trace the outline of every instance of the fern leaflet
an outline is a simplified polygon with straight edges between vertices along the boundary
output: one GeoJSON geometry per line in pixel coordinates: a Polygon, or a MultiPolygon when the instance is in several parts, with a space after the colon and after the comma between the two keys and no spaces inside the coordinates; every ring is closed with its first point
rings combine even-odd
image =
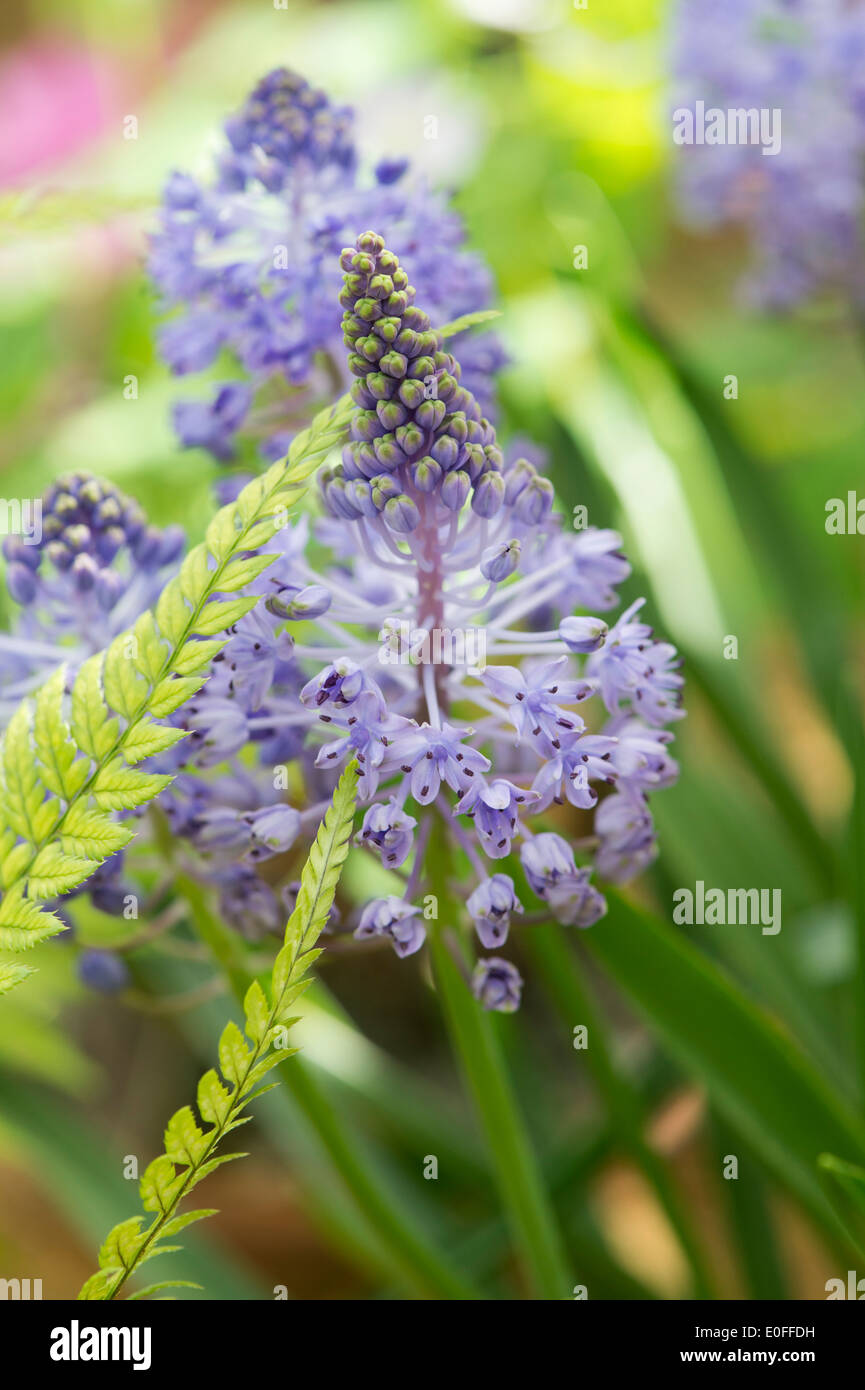
{"type": "MultiPolygon", "coordinates": [[[[250,984],[244,1000],[245,1030],[229,1020],[218,1046],[219,1070],[211,1069],[198,1082],[197,1117],[189,1105],[174,1114],[166,1127],[164,1151],[147,1167],[140,1181],[140,1194],[145,1213],[153,1213],[149,1226],[143,1213],[121,1223],[110,1232],[99,1253],[99,1270],[86,1281],[78,1299],[102,1302],[116,1297],[128,1280],[147,1260],[180,1248],[167,1243],[188,1225],[216,1213],[210,1208],[178,1213],[180,1203],[215,1167],[244,1155],[215,1153],[222,1140],[251,1117],[242,1113],[251,1101],[277,1083],[262,1084],[270,1071],[297,1050],[285,1045],[295,1003],[310,982],[305,976],[321,952],[315,947],[330,910],[343,863],[347,855],[356,802],[357,766],[353,762],[343,773],[305,865],[297,901],[286,928],[284,943],[274,964],[269,998],[256,979],[250,984]]],[[[160,1289],[182,1285],[184,1281],[164,1281],[132,1296],[141,1297],[160,1289]]]]}
{"type": "MultiPolygon", "coordinates": [[[[63,930],[63,923],[42,904],[77,887],[134,836],[129,826],[112,820],[112,813],[131,811],[154,797],[172,778],[143,772],[136,764],[181,740],[183,732],[158,723],[195,694],[207,679],[210,662],[228,638],[222,635],[254,606],[258,598],[237,593],[270,563],[272,556],[249,553],[271,540],[304,490],[305,482],[345,433],[351,402],[345,397],[319,415],[292,443],[288,457],[248,484],[233,503],[218,511],[207,528],[205,541],[191,550],[155,605],[106,649],[85,661],[72,682],[61,666],[35,695],[19,704],[4,733],[0,756],[0,949],[22,951],[63,930]]],[[[14,987],[29,971],[5,966],[0,977],[0,994],[14,987]]]]}

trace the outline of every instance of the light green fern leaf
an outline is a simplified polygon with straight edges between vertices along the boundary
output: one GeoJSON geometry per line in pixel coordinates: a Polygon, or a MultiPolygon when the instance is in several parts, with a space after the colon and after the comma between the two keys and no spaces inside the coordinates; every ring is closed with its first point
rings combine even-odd
{"type": "Polygon", "coordinates": [[[436,331],[444,339],[450,338],[471,328],[491,321],[501,316],[501,311],[488,309],[470,312],[440,327],[436,331]]]}
{"type": "Polygon", "coordinates": [[[0,995],[8,992],[29,975],[34,973],[33,968],[24,964],[0,962],[0,995]]]}
{"type": "MultiPolygon", "coordinates": [[[[158,723],[192,696],[207,679],[210,663],[227,639],[224,635],[258,600],[237,593],[260,574],[273,557],[248,553],[267,543],[285,523],[312,473],[345,435],[352,402],[346,396],[319,415],[293,442],[287,458],[247,485],[233,503],[219,511],[208,526],[205,541],[191,551],[161,595],[154,611],[145,613],[106,650],[86,659],[73,681],[63,667],[13,713],[0,745],[0,945],[19,951],[64,928],[56,916],[39,910],[41,904],[78,886],[132,837],[131,829],[111,819],[116,813],[133,811],[157,795],[171,778],[139,771],[138,763],[172,746],[183,734],[158,723]]],[[[26,970],[5,975],[5,992],[26,976],[26,970]]]]}
{"type": "MultiPolygon", "coordinates": [[[[280,1014],[278,1022],[295,997],[293,990],[317,954],[313,950],[325,924],[332,905],[336,885],[348,852],[348,838],[351,827],[350,810],[354,804],[357,777],[344,774],[340,781],[332,804],[320,828],[301,876],[301,884],[295,907],[287,924],[285,942],[274,965],[273,986],[274,1003],[280,1014]],[[303,970],[297,969],[301,962],[305,962],[303,970]]],[[[251,1023],[250,1000],[251,989],[246,998],[247,1024],[251,1023]]]]}
{"type": "MultiPolygon", "coordinates": [[[[119,1224],[109,1233],[99,1252],[99,1270],[89,1278],[79,1293],[79,1300],[102,1301],[116,1298],[128,1280],[146,1261],[179,1248],[166,1243],[192,1223],[215,1214],[210,1208],[178,1213],[180,1202],[217,1167],[245,1155],[215,1153],[225,1136],[251,1118],[243,1113],[251,1101],[269,1087],[258,1086],[264,1076],[297,1050],[285,1046],[285,1034],[293,1019],[289,1012],[308,981],[304,978],[320,951],[314,948],[333,904],[335,891],[348,851],[356,803],[358,772],[354,762],[344,771],[302,873],[301,887],[273,973],[269,997],[257,979],[250,983],[244,1000],[245,1031],[229,1020],[218,1045],[219,1073],[212,1069],[200,1079],[197,1095],[198,1116],[189,1105],[178,1110],[166,1125],[164,1151],[150,1163],[140,1179],[139,1190],[144,1212],[119,1224]],[[145,1226],[146,1213],[153,1215],[145,1226]]],[[[137,1297],[170,1285],[160,1283],[140,1292],[137,1297]]]]}
{"type": "Polygon", "coordinates": [[[38,186],[30,185],[23,191],[4,192],[0,199],[0,243],[7,245],[25,244],[31,248],[37,240],[44,242],[57,238],[68,239],[71,228],[101,227],[111,218],[138,213],[144,216],[150,213],[153,201],[148,197],[122,196],[103,192],[96,195],[91,187],[81,190],[61,190],[48,185],[38,186]]]}

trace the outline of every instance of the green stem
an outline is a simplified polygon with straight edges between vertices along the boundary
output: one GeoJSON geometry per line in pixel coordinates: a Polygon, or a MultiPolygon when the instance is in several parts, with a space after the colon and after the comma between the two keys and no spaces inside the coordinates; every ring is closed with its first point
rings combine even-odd
{"type": "Polygon", "coordinates": [[[714,1298],[716,1294],[705,1258],[664,1162],[645,1140],[643,1104],[636,1090],[613,1062],[600,1013],[593,1006],[577,956],[565,943],[563,929],[551,925],[532,928],[526,935],[526,947],[542,975],[561,1016],[568,1027],[583,1024],[587,1031],[588,1047],[578,1055],[585,1058],[606,1105],[609,1117],[620,1142],[640,1166],[654,1189],[687,1258],[691,1269],[695,1290],[699,1298],[714,1298]]]}
{"type": "MultiPolygon", "coordinates": [[[[311,1071],[298,1056],[280,1070],[280,1079],[312,1125],[339,1175],[389,1254],[396,1274],[422,1296],[467,1301],[481,1296],[428,1241],[391,1192],[384,1192],[370,1173],[361,1150],[345,1134],[331,1104],[317,1084],[311,1071]]],[[[197,883],[181,874],[177,887],[188,903],[195,928],[226,975],[236,998],[241,1005],[253,976],[244,966],[238,940],[210,910],[207,894],[197,883]]]]}
{"type": "MultiPolygon", "coordinates": [[[[537,1298],[560,1300],[571,1297],[573,1281],[569,1277],[562,1241],[534,1154],[517,1105],[498,1038],[490,1018],[472,997],[461,969],[449,947],[439,920],[430,923],[428,941],[436,985],[441,999],[445,1023],[488,1142],[504,1207],[515,1241],[522,1255],[537,1298]]],[[[457,920],[458,905],[449,901],[448,888],[451,848],[443,835],[432,840],[428,857],[435,862],[434,880],[438,888],[439,908],[446,919],[457,920]]]]}

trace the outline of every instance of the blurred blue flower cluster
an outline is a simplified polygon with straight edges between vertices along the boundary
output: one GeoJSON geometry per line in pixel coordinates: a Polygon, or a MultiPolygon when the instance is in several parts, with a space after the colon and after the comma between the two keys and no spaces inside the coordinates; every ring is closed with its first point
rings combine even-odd
{"type": "Polygon", "coordinates": [[[862,255],[862,220],[865,203],[865,5],[849,0],[677,0],[672,21],[673,73],[671,108],[695,111],[700,101],[705,111],[778,112],[780,148],[771,154],[759,139],[725,141],[686,144],[677,150],[679,203],[691,224],[703,228],[734,224],[747,229],[754,263],[745,285],[746,296],[763,307],[785,311],[823,290],[860,298],[865,294],[865,267],[862,255]]]}
{"type": "MultiPolygon", "coordinates": [[[[342,354],[339,315],[339,252],[370,224],[401,248],[407,269],[437,325],[489,305],[492,281],[480,258],[464,249],[462,224],[441,194],[410,174],[406,160],[385,159],[366,175],[354,145],[352,111],[333,106],[324,94],[287,69],[278,69],[261,80],[243,107],[225,124],[226,146],[217,160],[213,181],[206,185],[175,171],[165,187],[160,226],[152,240],[150,271],[169,316],[160,333],[160,351],[174,372],[186,376],[227,357],[233,376],[212,386],[208,399],[179,401],[173,414],[181,443],[206,448],[221,462],[235,458],[239,432],[255,441],[266,460],[281,457],[311,401],[329,399],[350,384],[342,354]]],[[[489,334],[464,339],[464,368],[472,391],[486,405],[490,404],[493,374],[505,359],[495,337],[489,334]]]]}

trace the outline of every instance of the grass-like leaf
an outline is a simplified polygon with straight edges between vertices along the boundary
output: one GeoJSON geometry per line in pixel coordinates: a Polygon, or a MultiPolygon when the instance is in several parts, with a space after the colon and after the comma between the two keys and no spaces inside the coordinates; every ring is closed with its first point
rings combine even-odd
{"type": "Polygon", "coordinates": [[[865,1256],[865,1168],[842,1159],[831,1153],[822,1153],[817,1160],[818,1171],[824,1180],[827,1197],[845,1228],[850,1242],[861,1256],[865,1256]]]}
{"type": "MultiPolygon", "coordinates": [[[[140,771],[138,763],[178,742],[183,733],[156,723],[188,700],[206,681],[211,660],[228,639],[220,636],[254,606],[257,597],[237,596],[237,592],[260,573],[271,557],[248,553],[268,542],[283,524],[318,464],[343,437],[351,404],[346,397],[319,414],[293,442],[286,461],[275,464],[212,518],[204,542],[193,549],[159,598],[154,612],[146,612],[106,650],[87,659],[70,684],[65,667],[55,672],[32,699],[23,700],[7,725],[0,752],[0,947],[20,952],[63,929],[63,923],[41,905],[78,886],[133,836],[131,829],[112,820],[113,813],[134,810],[155,796],[172,778],[140,771]]],[[[3,968],[0,993],[10,990],[27,972],[3,968]]]]}
{"type": "Polygon", "coordinates": [[[725,974],[668,925],[613,892],[602,930],[587,934],[586,945],[654,1025],[681,1066],[704,1082],[720,1114],[741,1134],[779,1180],[795,1193],[830,1234],[846,1236],[828,1202],[818,1174],[818,1158],[822,1152],[841,1153],[860,1165],[865,1159],[865,1126],[773,1019],[735,989],[725,974]]]}
{"type": "Polygon", "coordinates": [[[339,876],[347,855],[356,802],[357,768],[353,763],[343,773],[302,873],[298,902],[287,924],[284,943],[275,961],[269,997],[256,980],[250,986],[245,997],[245,1028],[243,1032],[230,1020],[219,1041],[219,1072],[212,1068],[200,1080],[197,1099],[198,1117],[188,1105],[174,1114],[166,1126],[164,1151],[146,1168],[139,1185],[142,1206],[153,1218],[147,1226],[143,1213],[114,1226],[100,1250],[98,1271],[87,1280],[78,1299],[100,1301],[114,1299],[145,1261],[180,1248],[166,1243],[192,1223],[216,1213],[211,1208],[178,1213],[179,1204],[218,1165],[244,1155],[215,1153],[225,1136],[248,1119],[242,1111],[269,1086],[260,1085],[269,1072],[296,1051],[286,1043],[297,999],[308,984],[307,972],[320,953],[315,947],[330,910],[339,876]]]}

